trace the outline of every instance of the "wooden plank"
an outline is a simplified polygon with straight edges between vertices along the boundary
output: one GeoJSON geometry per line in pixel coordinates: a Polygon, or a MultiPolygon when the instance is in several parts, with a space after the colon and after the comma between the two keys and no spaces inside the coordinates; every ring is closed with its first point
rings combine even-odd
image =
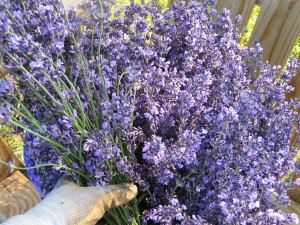
{"type": "Polygon", "coordinates": [[[278,0],[264,0],[250,39],[250,45],[255,38],[261,43],[265,53],[265,60],[269,61],[272,64],[281,65],[283,66],[285,64],[293,45],[295,42],[300,30],[300,0],[288,0],[284,1],[278,0]]]}
{"type": "Polygon", "coordinates": [[[271,56],[270,62],[275,65],[284,65],[288,59],[288,58],[295,43],[299,35],[300,31],[300,0],[296,0],[290,7],[290,12],[285,22],[284,23],[278,38],[278,40],[275,46],[274,47],[273,53],[271,56]]]}
{"type": "Polygon", "coordinates": [[[254,0],[219,0],[216,6],[216,10],[218,11],[218,14],[221,14],[224,8],[226,8],[230,10],[231,12],[231,19],[234,20],[236,16],[241,15],[243,19],[242,23],[239,27],[239,31],[241,31],[243,27],[245,27],[247,24],[251,15],[251,13],[255,5],[256,1],[254,0]]]}
{"type": "Polygon", "coordinates": [[[8,72],[3,66],[0,66],[0,79],[5,76],[8,72]]]}
{"type": "Polygon", "coordinates": [[[263,4],[263,0],[256,0],[256,4],[260,6],[263,4]]]}
{"type": "Polygon", "coordinates": [[[39,194],[31,182],[19,171],[15,171],[12,175],[0,183],[0,214],[7,219],[13,216],[25,213],[28,210],[37,204],[41,201],[39,194]]]}
{"type": "MultiPolygon", "coordinates": [[[[8,147],[2,139],[0,137],[0,159],[4,161],[5,162],[14,161],[15,165],[19,167],[24,167],[24,165],[22,163],[8,147]]],[[[10,175],[10,168],[0,163],[0,182],[5,179],[10,175]]],[[[26,171],[23,172],[26,174],[26,171]]]]}
{"type": "Polygon", "coordinates": [[[0,202],[0,214],[2,218],[3,216],[6,221],[12,215],[11,213],[12,211],[10,207],[10,203],[14,198],[12,194],[6,189],[4,185],[0,182],[0,197],[1,195],[0,202]]]}

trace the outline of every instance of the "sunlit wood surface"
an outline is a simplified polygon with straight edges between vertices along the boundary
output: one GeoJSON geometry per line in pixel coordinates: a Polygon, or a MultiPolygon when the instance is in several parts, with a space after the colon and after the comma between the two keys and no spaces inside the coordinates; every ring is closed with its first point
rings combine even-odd
{"type": "MultiPolygon", "coordinates": [[[[24,165],[22,163],[8,147],[4,141],[0,138],[0,159],[5,162],[14,162],[15,165],[19,167],[24,167],[24,165]]],[[[10,174],[10,168],[5,165],[0,163],[0,182],[6,179],[10,174]]]]}
{"type": "Polygon", "coordinates": [[[41,201],[39,194],[31,182],[19,171],[15,171],[12,175],[0,183],[0,215],[6,219],[16,215],[22,214],[37,204],[41,201]]]}

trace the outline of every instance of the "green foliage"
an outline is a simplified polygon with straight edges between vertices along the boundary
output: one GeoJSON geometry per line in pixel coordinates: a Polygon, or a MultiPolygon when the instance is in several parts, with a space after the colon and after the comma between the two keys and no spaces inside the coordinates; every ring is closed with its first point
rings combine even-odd
{"type": "Polygon", "coordinates": [[[291,54],[295,56],[297,59],[300,55],[300,35],[299,35],[291,52],[291,54]]]}
{"type": "Polygon", "coordinates": [[[20,135],[16,135],[12,133],[12,130],[10,126],[8,125],[0,125],[0,135],[3,140],[8,146],[22,162],[24,162],[23,155],[23,143],[22,138],[20,135]]]}
{"type": "MultiPolygon", "coordinates": [[[[258,16],[260,11],[261,7],[257,5],[255,5],[252,11],[250,18],[246,27],[244,27],[242,37],[240,42],[242,46],[246,46],[247,45],[249,40],[258,16]]],[[[291,55],[293,55],[297,58],[299,57],[300,53],[300,35],[299,35],[291,52],[291,55]]]]}
{"type": "Polygon", "coordinates": [[[249,20],[247,25],[243,30],[243,34],[241,40],[241,44],[242,46],[246,46],[247,45],[249,40],[254,27],[256,21],[259,13],[260,11],[260,6],[256,5],[255,5],[253,9],[249,20]]]}

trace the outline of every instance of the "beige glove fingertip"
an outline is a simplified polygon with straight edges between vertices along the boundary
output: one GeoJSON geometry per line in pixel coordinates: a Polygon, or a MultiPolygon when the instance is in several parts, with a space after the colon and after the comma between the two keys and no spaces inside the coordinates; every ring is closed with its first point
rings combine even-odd
{"type": "Polygon", "coordinates": [[[119,206],[126,204],[132,200],[137,196],[138,190],[136,185],[132,184],[125,184],[123,185],[119,185],[120,189],[119,196],[114,196],[111,207],[110,208],[116,207],[119,206]]]}
{"type": "Polygon", "coordinates": [[[119,185],[115,185],[104,187],[106,194],[103,195],[101,190],[99,193],[102,195],[99,200],[90,211],[84,220],[79,225],[96,224],[99,219],[103,217],[104,213],[110,209],[111,208],[117,207],[126,204],[132,200],[137,196],[138,190],[136,185],[132,184],[123,184],[119,185]]]}

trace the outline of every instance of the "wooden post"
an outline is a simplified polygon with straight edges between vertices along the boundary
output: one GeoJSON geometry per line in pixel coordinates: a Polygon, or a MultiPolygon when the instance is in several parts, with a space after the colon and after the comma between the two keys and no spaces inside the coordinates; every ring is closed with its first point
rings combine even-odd
{"type": "Polygon", "coordinates": [[[264,0],[250,39],[250,45],[255,38],[260,42],[264,50],[265,56],[265,60],[269,62],[274,65],[280,65],[284,66],[287,60],[297,38],[299,34],[300,30],[300,0],[287,0],[283,1],[279,0],[264,0]]]}
{"type": "Polygon", "coordinates": [[[247,24],[251,15],[251,13],[255,5],[256,0],[226,0],[228,1],[219,0],[216,6],[216,10],[218,11],[218,14],[221,14],[224,8],[226,8],[230,10],[231,12],[231,18],[233,21],[235,17],[239,15],[241,15],[243,19],[242,23],[239,27],[239,31],[241,31],[247,24]]]}

